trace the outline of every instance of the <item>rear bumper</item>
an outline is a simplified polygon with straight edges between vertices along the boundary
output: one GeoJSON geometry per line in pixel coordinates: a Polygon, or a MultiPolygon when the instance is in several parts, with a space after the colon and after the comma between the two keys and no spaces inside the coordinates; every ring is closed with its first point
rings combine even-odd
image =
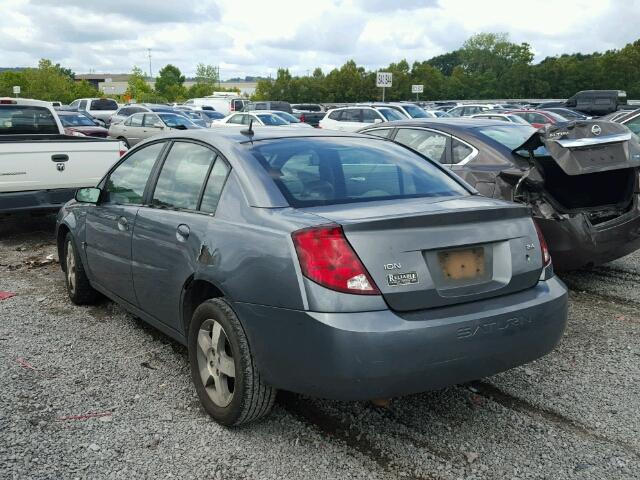
{"type": "Polygon", "coordinates": [[[633,210],[615,220],[593,227],[584,214],[568,216],[561,220],[548,220],[536,218],[541,228],[549,246],[555,269],[560,271],[575,269],[590,265],[600,265],[624,256],[640,249],[640,211],[636,205],[633,210]]]}
{"type": "Polygon", "coordinates": [[[400,314],[388,310],[356,313],[316,313],[237,303],[234,307],[246,330],[260,372],[266,382],[278,388],[319,397],[343,400],[363,400],[375,398],[387,398],[437,389],[491,375],[539,358],[553,349],[562,336],[567,321],[567,292],[565,286],[556,276],[528,290],[501,297],[453,306],[400,314]]]}
{"type": "Polygon", "coordinates": [[[53,211],[57,210],[69,200],[74,198],[76,189],[65,189],[43,190],[19,192],[0,193],[0,213],[7,213],[33,211],[53,211]]]}

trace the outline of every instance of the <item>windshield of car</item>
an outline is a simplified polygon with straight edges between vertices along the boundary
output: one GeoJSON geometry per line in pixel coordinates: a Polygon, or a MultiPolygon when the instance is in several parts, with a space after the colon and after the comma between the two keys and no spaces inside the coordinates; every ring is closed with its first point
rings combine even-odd
{"type": "Polygon", "coordinates": [[[421,108],[413,105],[403,105],[403,107],[412,118],[429,118],[429,114],[428,116],[425,111],[421,108]]]}
{"type": "Polygon", "coordinates": [[[174,113],[174,109],[167,107],[162,106],[158,107],[152,106],[154,107],[148,107],[150,111],[156,112],[173,113],[174,113]]]}
{"type": "Polygon", "coordinates": [[[378,111],[384,116],[387,121],[406,120],[406,117],[402,114],[393,109],[389,108],[379,108],[378,111]]]}
{"type": "Polygon", "coordinates": [[[526,125],[530,125],[526,120],[521,117],[517,115],[512,114],[508,114],[506,115],[505,115],[511,122],[526,125]]]}
{"type": "Polygon", "coordinates": [[[547,111],[545,111],[545,114],[550,117],[554,119],[557,122],[566,122],[568,119],[564,116],[555,112],[547,111]]]}
{"type": "Polygon", "coordinates": [[[118,104],[114,100],[108,99],[100,99],[96,100],[92,100],[90,106],[89,110],[102,111],[109,111],[113,110],[114,111],[118,109],[118,104]]]}
{"type": "Polygon", "coordinates": [[[276,126],[283,125],[289,125],[286,121],[274,114],[258,114],[257,117],[261,120],[264,125],[276,126]]]}
{"type": "Polygon", "coordinates": [[[289,123],[300,123],[300,122],[296,117],[292,115],[287,112],[274,112],[274,114],[278,116],[284,120],[289,123]]]}
{"type": "Polygon", "coordinates": [[[19,135],[26,134],[60,134],[59,129],[51,112],[46,108],[42,107],[15,105],[2,105],[0,108],[0,135],[8,135],[15,134],[19,135]]]}
{"type": "Polygon", "coordinates": [[[95,127],[96,125],[92,120],[84,115],[80,114],[64,114],[59,116],[60,120],[64,127],[82,126],[91,126],[95,127]]]}
{"type": "Polygon", "coordinates": [[[188,128],[193,128],[198,127],[187,118],[183,116],[176,114],[164,113],[160,113],[159,116],[162,120],[168,127],[173,128],[180,126],[188,128]]]}
{"type": "Polygon", "coordinates": [[[469,194],[459,183],[436,166],[422,157],[400,146],[383,140],[326,137],[322,138],[294,138],[257,142],[245,145],[271,176],[291,206],[300,207],[407,198],[465,196],[469,194]]]}

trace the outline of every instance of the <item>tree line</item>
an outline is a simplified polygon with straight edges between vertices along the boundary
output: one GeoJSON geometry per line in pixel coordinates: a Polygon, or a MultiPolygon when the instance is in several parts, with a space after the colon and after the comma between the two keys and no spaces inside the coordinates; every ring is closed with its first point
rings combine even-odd
{"type": "MultiPolygon", "coordinates": [[[[629,98],[640,98],[640,39],[621,48],[589,54],[566,54],[556,57],[549,57],[533,65],[534,56],[529,43],[511,43],[507,34],[493,33],[481,33],[471,37],[457,50],[422,61],[416,61],[411,65],[404,59],[379,70],[393,73],[393,86],[385,91],[386,100],[410,100],[416,97],[411,92],[411,84],[424,84],[422,100],[512,98],[567,98],[579,90],[594,89],[625,89],[629,98]]],[[[286,100],[294,103],[309,102],[355,102],[381,99],[381,90],[375,86],[376,72],[357,65],[355,61],[349,60],[345,64],[326,73],[317,67],[310,76],[292,76],[287,68],[278,69],[275,79],[258,79],[254,99],[286,100]]],[[[42,58],[37,67],[0,72],[0,96],[13,96],[12,87],[19,84],[22,97],[69,103],[77,98],[102,96],[88,81],[75,81],[75,74],[69,69],[42,58]]],[[[120,101],[134,99],[139,102],[180,102],[189,98],[201,97],[227,89],[220,87],[217,69],[211,65],[199,64],[196,69],[195,83],[188,88],[184,85],[186,78],[176,66],[169,64],[160,70],[153,84],[139,67],[134,67],[130,75],[126,93],[115,98],[120,101]]]]}
{"type": "MultiPolygon", "coordinates": [[[[426,100],[463,99],[533,98],[568,98],[579,90],[596,89],[625,89],[629,98],[640,98],[640,39],[619,49],[589,54],[566,54],[556,57],[547,57],[539,63],[533,64],[534,55],[528,42],[517,44],[510,41],[508,35],[503,33],[481,33],[471,37],[457,50],[423,61],[416,61],[411,65],[404,59],[379,70],[393,73],[393,87],[385,89],[386,100],[412,100],[411,84],[424,84],[424,92],[419,98],[426,100]]],[[[326,73],[317,67],[310,76],[292,76],[287,68],[278,69],[275,79],[258,80],[254,99],[287,100],[294,103],[309,102],[355,102],[381,99],[381,89],[375,86],[376,71],[368,71],[350,59],[345,64],[326,73]]]]}

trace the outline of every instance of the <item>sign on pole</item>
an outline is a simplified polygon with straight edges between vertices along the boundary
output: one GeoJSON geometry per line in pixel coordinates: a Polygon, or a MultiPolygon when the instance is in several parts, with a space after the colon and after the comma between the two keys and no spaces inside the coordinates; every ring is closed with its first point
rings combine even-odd
{"type": "Polygon", "coordinates": [[[385,98],[385,88],[392,86],[392,72],[377,72],[376,82],[376,86],[382,88],[382,102],[385,98]]]}
{"type": "Polygon", "coordinates": [[[13,86],[13,92],[16,97],[21,93],[21,87],[19,86],[13,86]]]}
{"type": "Polygon", "coordinates": [[[424,85],[412,85],[412,93],[415,93],[416,95],[416,100],[419,100],[419,94],[422,93],[423,93],[424,87],[424,85]]]}

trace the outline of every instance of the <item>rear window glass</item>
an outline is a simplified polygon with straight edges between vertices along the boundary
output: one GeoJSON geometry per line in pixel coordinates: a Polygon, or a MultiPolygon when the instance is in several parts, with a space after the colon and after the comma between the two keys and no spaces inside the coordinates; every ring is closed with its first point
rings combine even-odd
{"type": "Polygon", "coordinates": [[[395,110],[388,108],[382,108],[377,110],[384,116],[387,121],[391,121],[404,120],[407,118],[404,115],[395,110]]]}
{"type": "Polygon", "coordinates": [[[274,114],[258,114],[257,117],[266,125],[273,126],[288,125],[288,123],[284,120],[278,116],[274,114]]]}
{"type": "Polygon", "coordinates": [[[511,124],[511,125],[484,127],[477,128],[478,132],[498,142],[511,150],[513,150],[520,146],[536,132],[536,129],[530,126],[511,124]]]}
{"type": "Polygon", "coordinates": [[[299,207],[394,199],[425,197],[460,196],[469,194],[459,183],[428,161],[400,146],[387,142],[348,138],[294,138],[283,140],[257,142],[246,147],[268,172],[292,207],[299,207]]]}
{"type": "Polygon", "coordinates": [[[10,105],[5,105],[0,108],[0,135],[39,134],[60,134],[59,130],[52,113],[46,108],[32,106],[10,105]]]}
{"type": "Polygon", "coordinates": [[[112,110],[114,111],[118,109],[118,104],[114,100],[108,99],[100,99],[96,100],[92,100],[90,106],[89,110],[104,111],[108,111],[112,110]]]}

